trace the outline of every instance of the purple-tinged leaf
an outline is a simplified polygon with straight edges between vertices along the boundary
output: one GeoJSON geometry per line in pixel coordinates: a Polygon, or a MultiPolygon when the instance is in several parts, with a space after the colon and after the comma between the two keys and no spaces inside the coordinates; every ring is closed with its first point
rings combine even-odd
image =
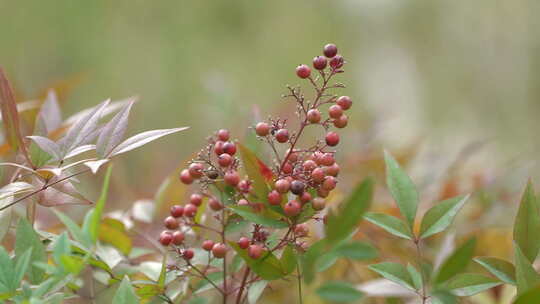
{"type": "Polygon", "coordinates": [[[109,159],[103,159],[99,160],[93,161],[88,161],[83,164],[88,167],[93,172],[91,173],[96,174],[101,166],[109,161],[109,159]]]}
{"type": "Polygon", "coordinates": [[[86,205],[93,204],[93,202],[87,199],[81,194],[78,192],[71,182],[67,181],[49,187],[40,193],[38,197],[38,203],[43,206],[47,207],[63,205],[86,205]]]}
{"type": "MultiPolygon", "coordinates": [[[[116,112],[122,108],[126,105],[133,99],[135,98],[132,97],[127,99],[126,99],[109,103],[109,105],[104,108],[102,112],[102,117],[104,117],[111,114],[116,112]]],[[[82,118],[83,117],[89,114],[93,109],[94,108],[90,108],[81,111],[71,116],[66,119],[63,125],[68,125],[66,126],[72,125],[82,118]]]]}
{"type": "Polygon", "coordinates": [[[92,136],[98,125],[99,120],[105,107],[109,104],[110,100],[107,100],[95,107],[87,114],[83,116],[75,123],[71,126],[66,135],[62,140],[62,148],[63,156],[67,155],[70,152],[74,149],[80,146],[88,143],[88,138],[92,136]]]}
{"type": "Polygon", "coordinates": [[[36,127],[34,134],[45,136],[49,133],[57,129],[61,126],[62,122],[61,111],[58,103],[58,99],[56,94],[53,90],[49,90],[46,98],[40,110],[37,118],[36,127]]]}
{"type": "Polygon", "coordinates": [[[59,159],[61,154],[61,150],[60,146],[50,139],[46,137],[40,136],[26,136],[33,141],[37,144],[39,148],[51,156],[55,159],[59,159]]]}
{"type": "Polygon", "coordinates": [[[129,113],[134,102],[134,99],[121,110],[105,125],[100,134],[97,141],[96,145],[96,149],[98,156],[105,158],[109,155],[114,148],[122,141],[124,135],[127,128],[128,120],[129,113]]]}
{"type": "Polygon", "coordinates": [[[164,129],[148,131],[140,133],[129,138],[117,146],[111,151],[110,156],[115,156],[135,149],[148,143],[167,135],[171,134],[188,129],[190,127],[181,127],[183,128],[164,129]]]}
{"type": "Polygon", "coordinates": [[[33,173],[35,172],[32,168],[26,167],[26,166],[15,163],[6,162],[4,163],[0,163],[0,166],[9,166],[18,167],[18,168],[26,170],[33,173]]]}
{"type": "Polygon", "coordinates": [[[76,156],[85,152],[93,150],[97,147],[96,146],[92,144],[88,144],[86,145],[80,146],[74,149],[65,156],[64,159],[68,159],[72,157],[76,156]]]}

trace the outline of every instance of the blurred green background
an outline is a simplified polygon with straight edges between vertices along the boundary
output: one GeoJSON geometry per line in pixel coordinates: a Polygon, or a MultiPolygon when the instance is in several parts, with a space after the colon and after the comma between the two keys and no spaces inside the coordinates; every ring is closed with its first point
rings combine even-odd
{"type": "Polygon", "coordinates": [[[66,113],[70,114],[108,98],[119,99],[134,95],[140,96],[130,128],[132,133],[147,129],[192,126],[188,132],[166,138],[124,158],[116,171],[136,193],[133,197],[150,196],[164,176],[202,146],[205,137],[218,128],[227,127],[240,136],[253,121],[254,105],[258,105],[263,116],[294,110],[279,100],[286,83],[296,84],[294,69],[297,64],[310,62],[327,42],[336,43],[348,61],[347,74],[340,79],[349,86],[344,92],[354,97],[355,103],[348,130],[344,131],[351,152],[362,149],[365,142],[359,139],[364,132],[372,132],[383,145],[394,148],[422,139],[437,157],[462,149],[465,144],[478,140],[490,143],[481,161],[489,167],[498,162],[504,171],[513,169],[506,162],[516,157],[532,159],[537,155],[540,105],[540,2],[535,0],[517,0],[399,1],[395,0],[293,1],[216,0],[212,1],[30,1],[0,1],[0,63],[7,71],[18,90],[27,98],[35,97],[41,90],[59,81],[78,79],[66,102],[66,113]]]}

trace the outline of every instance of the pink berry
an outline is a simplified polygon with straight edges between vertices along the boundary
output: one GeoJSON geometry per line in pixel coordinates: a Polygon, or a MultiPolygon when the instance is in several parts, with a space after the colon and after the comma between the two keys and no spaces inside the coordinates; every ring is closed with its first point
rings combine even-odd
{"type": "Polygon", "coordinates": [[[313,67],[318,70],[323,70],[327,65],[327,60],[325,57],[321,56],[318,56],[313,59],[313,67]]]}
{"type": "Polygon", "coordinates": [[[190,203],[188,204],[186,204],[184,208],[184,215],[188,217],[194,217],[196,215],[197,211],[197,206],[194,205],[190,203]]]}
{"type": "Polygon", "coordinates": [[[183,258],[187,260],[191,260],[194,256],[194,251],[191,249],[187,249],[185,250],[184,250],[182,254],[183,258]]]}
{"type": "Polygon", "coordinates": [[[289,133],[287,129],[280,129],[276,132],[275,136],[276,140],[280,143],[284,143],[288,141],[289,137],[289,133]]]}
{"type": "Polygon", "coordinates": [[[275,182],[275,189],[280,193],[286,193],[289,191],[291,184],[288,180],[284,179],[280,179],[275,182]]]}
{"type": "Polygon", "coordinates": [[[348,123],[348,119],[347,115],[343,114],[339,117],[340,118],[334,119],[333,123],[336,128],[344,128],[346,127],[348,123]]]}
{"type": "Polygon", "coordinates": [[[338,145],[340,139],[338,134],[335,132],[331,131],[327,133],[325,139],[327,145],[330,146],[334,146],[338,145]]]}
{"type": "Polygon", "coordinates": [[[196,206],[200,206],[201,205],[203,200],[203,196],[201,194],[195,193],[190,196],[190,203],[196,206]]]}
{"type": "Polygon", "coordinates": [[[224,141],[217,141],[214,145],[214,150],[215,154],[219,156],[220,155],[224,153],[223,147],[225,143],[224,141]]]}
{"type": "Polygon", "coordinates": [[[214,245],[214,242],[211,240],[204,240],[202,244],[202,248],[206,251],[211,251],[214,245]]]}
{"type": "Polygon", "coordinates": [[[348,110],[352,105],[352,99],[348,96],[341,96],[337,99],[336,103],[344,110],[348,110]]]}
{"type": "Polygon", "coordinates": [[[227,252],[227,247],[222,243],[217,243],[213,245],[212,250],[212,254],[217,258],[224,258],[227,252]]]}
{"type": "Polygon", "coordinates": [[[302,165],[304,170],[308,172],[310,172],[314,170],[317,166],[317,163],[313,160],[305,160],[302,165]]]}
{"type": "Polygon", "coordinates": [[[192,184],[193,182],[193,178],[190,173],[188,169],[183,169],[180,174],[180,178],[181,182],[187,185],[192,184]]]}
{"type": "Polygon", "coordinates": [[[184,207],[183,207],[179,205],[173,205],[170,210],[171,217],[172,216],[176,218],[182,217],[184,212],[184,207]]]}
{"type": "Polygon", "coordinates": [[[268,124],[264,122],[261,122],[257,124],[255,128],[256,134],[259,136],[267,136],[270,132],[270,127],[268,124]]]}
{"type": "Polygon", "coordinates": [[[323,49],[323,53],[326,57],[331,58],[337,55],[338,50],[335,44],[326,44],[323,49]]]}
{"type": "Polygon", "coordinates": [[[230,132],[228,130],[224,129],[221,129],[217,132],[217,136],[220,141],[228,141],[230,136],[230,132]]]}
{"type": "Polygon", "coordinates": [[[238,183],[237,188],[241,191],[239,192],[245,193],[249,193],[251,191],[252,187],[251,182],[247,180],[242,180],[238,183]]]}
{"type": "Polygon", "coordinates": [[[305,204],[311,201],[312,199],[312,197],[310,193],[306,191],[305,191],[300,195],[298,197],[299,201],[303,204],[305,204]]]}
{"type": "Polygon", "coordinates": [[[287,174],[291,174],[293,171],[293,167],[291,163],[287,162],[288,163],[283,164],[282,171],[282,173],[287,174]]]}
{"type": "Polygon", "coordinates": [[[211,209],[215,211],[218,211],[223,209],[223,205],[217,199],[212,197],[212,198],[209,199],[208,204],[211,209]]]}
{"type": "Polygon", "coordinates": [[[313,199],[312,204],[313,209],[317,211],[319,211],[325,208],[325,200],[323,198],[319,197],[313,199]]]}
{"type": "Polygon", "coordinates": [[[288,150],[287,148],[285,155],[286,156],[288,155],[287,161],[291,163],[295,163],[298,159],[298,155],[299,153],[295,150],[294,149],[291,153],[289,148],[288,150]]]}
{"type": "Polygon", "coordinates": [[[338,176],[340,169],[339,165],[336,163],[335,163],[332,165],[324,168],[324,172],[328,175],[336,177],[337,176],[338,176]]]}
{"type": "Polygon", "coordinates": [[[336,179],[332,176],[326,176],[321,186],[324,190],[330,191],[336,188],[337,183],[336,179]]]}
{"type": "Polygon", "coordinates": [[[290,187],[291,192],[296,195],[299,195],[303,193],[305,188],[305,184],[301,181],[297,180],[293,180],[290,187]]]}
{"type": "Polygon", "coordinates": [[[173,244],[178,246],[182,244],[185,238],[184,233],[180,231],[175,231],[172,235],[172,242],[173,244]]]}
{"type": "Polygon", "coordinates": [[[308,235],[309,231],[309,229],[307,225],[305,224],[299,224],[295,226],[294,230],[294,234],[298,237],[304,237],[308,235]]]}
{"type": "Polygon", "coordinates": [[[324,154],[323,152],[317,151],[312,154],[312,158],[316,163],[317,165],[321,165],[321,160],[324,154]]]}
{"type": "Polygon", "coordinates": [[[303,79],[307,78],[310,76],[311,70],[307,65],[303,64],[301,65],[300,65],[296,68],[296,72],[297,76],[303,79]]]}
{"type": "Polygon", "coordinates": [[[233,159],[234,158],[230,155],[226,153],[224,153],[218,156],[218,164],[222,167],[227,167],[232,163],[233,159]]]}
{"type": "Polygon", "coordinates": [[[329,195],[329,191],[322,188],[322,187],[317,189],[317,195],[323,198],[325,198],[329,195]]]}
{"type": "Polygon", "coordinates": [[[321,165],[328,166],[334,165],[335,161],[334,157],[332,153],[325,153],[320,159],[321,165]]]}
{"type": "Polygon", "coordinates": [[[276,190],[272,190],[268,195],[268,201],[270,205],[280,205],[281,203],[282,198],[280,193],[276,190]]]}
{"type": "Polygon", "coordinates": [[[328,112],[330,117],[336,119],[340,117],[343,113],[343,109],[338,105],[332,105],[331,107],[330,105],[328,112]]]}
{"type": "Polygon", "coordinates": [[[164,221],[164,226],[168,229],[173,230],[178,228],[179,227],[179,223],[178,222],[174,217],[170,216],[168,216],[164,221]]]}
{"type": "Polygon", "coordinates": [[[315,168],[311,173],[311,177],[315,183],[321,183],[323,182],[325,177],[325,173],[323,169],[321,168],[315,168]]]}
{"type": "Polygon", "coordinates": [[[237,203],[238,206],[249,206],[249,202],[245,199],[240,199],[237,203]]]}
{"type": "Polygon", "coordinates": [[[301,205],[296,200],[292,200],[285,204],[285,206],[283,208],[285,215],[292,217],[298,215],[301,211],[301,205]]]}
{"type": "Polygon", "coordinates": [[[231,142],[225,142],[223,146],[223,152],[228,154],[232,156],[236,153],[236,147],[235,143],[231,142]]]}
{"type": "Polygon", "coordinates": [[[163,246],[168,246],[172,241],[173,240],[172,233],[167,231],[164,231],[160,234],[159,241],[163,246]]]}
{"type": "Polygon", "coordinates": [[[194,163],[190,164],[188,169],[189,173],[192,177],[196,179],[202,177],[204,168],[203,164],[199,163],[194,163]]]}
{"type": "Polygon", "coordinates": [[[320,122],[321,118],[321,114],[319,110],[317,109],[312,109],[307,112],[307,119],[310,123],[315,124],[320,122]]]}
{"type": "Polygon", "coordinates": [[[235,187],[240,181],[240,177],[237,171],[231,170],[225,173],[224,179],[225,183],[231,186],[235,187]]]}
{"type": "Polygon", "coordinates": [[[253,259],[257,259],[260,258],[263,252],[263,250],[261,246],[256,244],[253,244],[248,247],[248,256],[253,259]]]}
{"type": "Polygon", "coordinates": [[[250,243],[250,240],[246,237],[241,237],[238,241],[237,243],[238,245],[241,249],[245,249],[249,247],[250,243]]]}
{"type": "Polygon", "coordinates": [[[338,69],[342,67],[344,63],[344,60],[342,56],[340,55],[335,55],[330,61],[330,66],[334,69],[338,69]]]}

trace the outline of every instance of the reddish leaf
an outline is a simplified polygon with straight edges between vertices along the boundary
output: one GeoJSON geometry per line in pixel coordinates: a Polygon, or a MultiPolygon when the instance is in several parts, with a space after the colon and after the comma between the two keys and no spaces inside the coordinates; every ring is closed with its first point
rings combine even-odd
{"type": "Polygon", "coordinates": [[[261,175],[264,177],[267,182],[269,182],[273,180],[274,176],[272,171],[264,162],[257,158],[257,162],[258,162],[261,175]]]}

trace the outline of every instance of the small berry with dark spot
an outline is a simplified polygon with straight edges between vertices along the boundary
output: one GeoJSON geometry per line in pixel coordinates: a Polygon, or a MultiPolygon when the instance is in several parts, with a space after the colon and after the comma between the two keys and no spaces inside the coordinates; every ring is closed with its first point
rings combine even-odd
{"type": "Polygon", "coordinates": [[[286,193],[289,191],[291,184],[287,179],[280,179],[275,182],[275,189],[280,193],[286,193]]]}
{"type": "Polygon", "coordinates": [[[187,185],[192,184],[193,182],[193,178],[190,173],[188,169],[183,169],[180,174],[180,178],[181,182],[187,185]]]}
{"type": "Polygon", "coordinates": [[[323,49],[323,54],[328,58],[332,58],[337,55],[338,50],[335,44],[326,44],[323,49]]]}
{"type": "Polygon", "coordinates": [[[211,251],[214,245],[214,242],[211,240],[204,240],[202,244],[202,248],[206,251],[211,251]]]}
{"type": "Polygon", "coordinates": [[[327,65],[327,60],[325,57],[321,56],[318,56],[313,59],[313,67],[318,70],[323,70],[327,65]]]}
{"type": "Polygon", "coordinates": [[[204,168],[203,164],[199,163],[194,163],[190,164],[188,169],[189,173],[192,177],[196,179],[202,177],[204,168]]]}
{"type": "Polygon", "coordinates": [[[180,231],[175,231],[172,235],[172,242],[173,244],[178,246],[182,244],[185,238],[184,233],[180,231]]]}
{"type": "Polygon", "coordinates": [[[305,188],[305,184],[301,181],[297,180],[294,180],[291,184],[290,189],[293,194],[298,195],[302,194],[303,193],[305,188]]]}
{"type": "Polygon", "coordinates": [[[237,171],[234,170],[230,170],[225,173],[224,178],[225,183],[231,186],[235,187],[240,181],[240,177],[237,171]]]}
{"type": "Polygon", "coordinates": [[[170,214],[175,218],[178,218],[183,216],[184,212],[184,207],[183,207],[179,205],[173,205],[170,210],[170,214]]]}
{"type": "Polygon", "coordinates": [[[269,192],[268,197],[268,201],[270,205],[280,205],[281,203],[282,197],[280,193],[276,190],[273,190],[269,192]]]}
{"type": "Polygon", "coordinates": [[[237,243],[240,248],[242,249],[246,249],[248,248],[250,244],[250,240],[246,237],[241,237],[238,241],[237,243]]]}
{"type": "Polygon", "coordinates": [[[287,129],[280,129],[276,132],[275,136],[276,140],[280,143],[284,143],[288,141],[289,137],[289,133],[287,129]]]}
{"type": "Polygon", "coordinates": [[[317,109],[312,109],[307,112],[307,119],[310,123],[315,124],[320,122],[321,118],[321,114],[319,110],[317,109]]]}
{"type": "Polygon", "coordinates": [[[264,122],[261,122],[257,124],[255,128],[256,134],[259,136],[267,136],[270,132],[270,127],[268,124],[264,122]]]}
{"type": "Polygon", "coordinates": [[[190,199],[189,198],[190,203],[196,206],[200,206],[201,205],[203,200],[203,196],[201,194],[195,193],[193,194],[191,194],[190,199]]]}
{"type": "Polygon", "coordinates": [[[179,227],[179,223],[178,222],[174,217],[170,216],[169,216],[165,218],[164,222],[164,226],[168,229],[173,230],[178,228],[179,227]]]}
{"type": "Polygon", "coordinates": [[[159,241],[163,246],[168,246],[172,241],[173,240],[172,233],[168,231],[164,231],[160,234],[159,241]]]}
{"type": "Polygon", "coordinates": [[[256,244],[253,244],[248,247],[248,256],[253,259],[259,259],[261,256],[263,252],[263,250],[261,246],[256,244]]]}
{"type": "Polygon", "coordinates": [[[295,200],[291,200],[286,204],[285,205],[283,208],[285,215],[292,217],[297,215],[300,214],[301,210],[301,206],[300,203],[295,200]]]}
{"type": "Polygon", "coordinates": [[[348,110],[352,105],[352,99],[348,96],[341,96],[337,99],[336,103],[344,110],[348,110]]]}
{"type": "Polygon", "coordinates": [[[196,215],[198,207],[190,203],[188,204],[186,204],[184,208],[184,215],[188,217],[194,217],[196,215]]]}
{"type": "Polygon", "coordinates": [[[224,258],[226,255],[227,251],[227,247],[222,243],[217,243],[213,245],[212,250],[212,254],[217,258],[224,258]]]}
{"type": "Polygon", "coordinates": [[[311,70],[307,65],[303,64],[301,65],[300,65],[296,68],[296,72],[297,76],[303,79],[307,78],[310,76],[311,72],[311,70]]]}
{"type": "Polygon", "coordinates": [[[230,155],[226,153],[224,153],[218,156],[218,164],[222,167],[226,167],[230,166],[233,160],[233,157],[230,155]]]}
{"type": "Polygon", "coordinates": [[[228,130],[224,129],[220,129],[217,133],[217,136],[220,141],[228,141],[230,136],[230,132],[228,130]]]}
{"type": "Polygon", "coordinates": [[[194,251],[191,249],[185,249],[182,253],[183,258],[187,260],[191,260],[194,256],[194,251]]]}
{"type": "Polygon", "coordinates": [[[331,131],[327,133],[325,139],[327,145],[330,146],[334,146],[338,145],[340,138],[338,133],[331,131]]]}

